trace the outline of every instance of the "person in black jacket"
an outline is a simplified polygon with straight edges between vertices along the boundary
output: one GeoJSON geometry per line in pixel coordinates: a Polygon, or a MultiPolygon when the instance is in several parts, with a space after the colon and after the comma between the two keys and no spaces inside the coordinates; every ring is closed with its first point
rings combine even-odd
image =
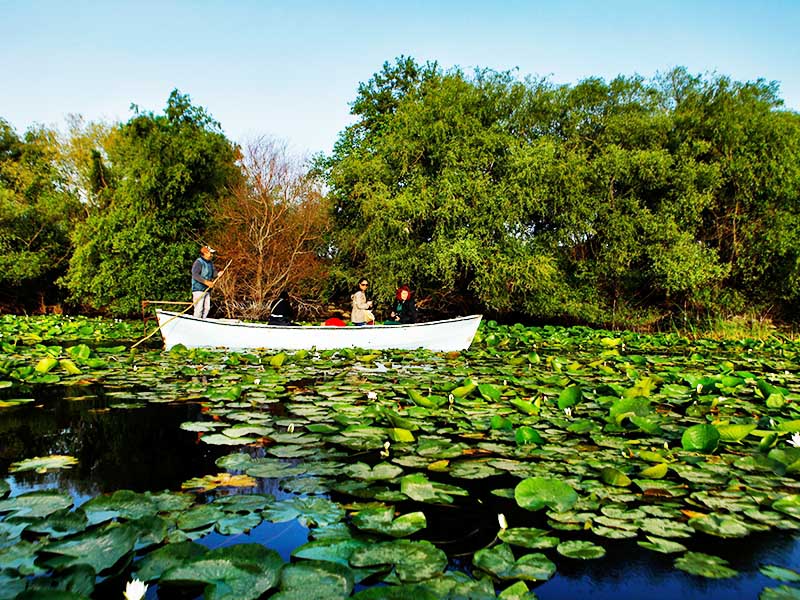
{"type": "Polygon", "coordinates": [[[396,297],[390,317],[390,322],[402,324],[412,324],[416,322],[416,307],[410,288],[406,285],[401,285],[396,292],[396,297]]]}
{"type": "Polygon", "coordinates": [[[280,293],[278,298],[272,304],[268,324],[273,325],[297,325],[291,321],[294,317],[294,313],[289,298],[288,292],[285,290],[280,293]]]}

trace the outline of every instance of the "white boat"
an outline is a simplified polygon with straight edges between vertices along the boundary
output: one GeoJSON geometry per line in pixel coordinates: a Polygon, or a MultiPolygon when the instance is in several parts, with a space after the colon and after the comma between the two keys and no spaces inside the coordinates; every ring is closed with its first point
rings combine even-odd
{"type": "Polygon", "coordinates": [[[224,319],[202,319],[176,312],[156,310],[160,330],[167,350],[180,343],[187,348],[208,347],[223,347],[231,349],[250,349],[257,348],[294,350],[315,348],[319,350],[347,348],[382,349],[412,349],[422,348],[434,351],[458,351],[468,349],[481,321],[481,314],[445,320],[413,324],[358,326],[281,326],[224,319]]]}

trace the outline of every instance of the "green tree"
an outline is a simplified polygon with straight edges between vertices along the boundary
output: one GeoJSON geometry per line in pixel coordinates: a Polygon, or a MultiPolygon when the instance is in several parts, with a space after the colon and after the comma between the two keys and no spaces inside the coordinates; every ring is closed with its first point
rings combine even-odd
{"type": "Polygon", "coordinates": [[[106,161],[94,154],[88,176],[101,200],[87,219],[73,231],[75,250],[64,283],[70,291],[72,301],[97,310],[107,310],[114,315],[130,315],[139,312],[142,299],[186,299],[188,294],[189,268],[211,222],[210,207],[237,176],[236,149],[225,137],[218,123],[202,108],[192,105],[189,97],[174,90],[170,96],[163,116],[141,111],[134,106],[134,116],[117,130],[106,161]]]}
{"type": "Polygon", "coordinates": [[[21,140],[10,125],[0,118],[0,302],[10,310],[39,310],[47,305],[57,303],[61,297],[54,281],[64,272],[71,250],[69,231],[81,214],[79,200],[68,184],[56,132],[42,127],[31,128],[21,140]]]}
{"type": "Polygon", "coordinates": [[[478,69],[471,78],[458,69],[445,72],[433,64],[421,68],[403,56],[361,86],[352,110],[358,120],[341,134],[332,154],[324,163],[333,200],[335,267],[331,278],[340,291],[364,273],[376,283],[378,298],[388,298],[397,282],[408,282],[441,303],[473,304],[489,310],[601,323],[646,323],[678,308],[720,309],[722,297],[777,298],[788,306],[797,298],[798,168],[798,115],[781,110],[775,85],[759,82],[740,84],[719,76],[704,80],[678,68],[649,82],[640,77],[590,78],[570,87],[532,79],[519,81],[510,74],[478,69]]]}

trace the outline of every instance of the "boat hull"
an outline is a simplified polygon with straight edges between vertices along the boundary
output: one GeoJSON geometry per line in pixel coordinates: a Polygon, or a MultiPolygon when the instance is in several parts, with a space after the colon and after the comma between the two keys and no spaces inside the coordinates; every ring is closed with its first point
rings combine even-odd
{"type": "Polygon", "coordinates": [[[345,348],[384,349],[414,349],[423,348],[435,351],[461,351],[469,347],[481,321],[481,314],[447,320],[405,325],[385,325],[336,327],[332,326],[280,326],[219,319],[201,319],[170,311],[156,310],[157,317],[166,350],[180,344],[188,348],[207,347],[223,347],[231,349],[248,349],[259,348],[288,350],[311,349],[323,350],[345,348]]]}

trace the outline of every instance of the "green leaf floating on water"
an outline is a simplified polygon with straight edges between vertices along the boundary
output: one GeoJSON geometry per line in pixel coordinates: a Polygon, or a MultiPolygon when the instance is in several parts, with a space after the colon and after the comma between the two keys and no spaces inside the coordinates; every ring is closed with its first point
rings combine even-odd
{"type": "Polygon", "coordinates": [[[696,517],[689,519],[688,524],[695,529],[718,537],[727,538],[732,538],[745,537],[750,533],[750,529],[746,526],[744,522],[732,516],[716,514],[711,514],[700,517],[696,517]]]}
{"type": "Polygon", "coordinates": [[[562,390],[559,395],[558,400],[558,405],[559,409],[564,410],[565,408],[569,408],[580,402],[583,396],[580,386],[572,385],[562,390]]]}
{"type": "Polygon", "coordinates": [[[583,560],[600,558],[606,555],[606,550],[602,547],[587,541],[575,540],[561,542],[557,547],[558,553],[566,557],[583,560]]]}
{"type": "Polygon", "coordinates": [[[544,443],[543,439],[537,430],[529,426],[521,426],[515,430],[515,440],[518,446],[544,443]]]}
{"type": "Polygon", "coordinates": [[[45,473],[49,471],[61,469],[68,469],[78,463],[77,459],[71,456],[61,455],[51,455],[44,457],[36,457],[12,463],[9,468],[9,472],[13,473],[32,470],[38,473],[45,473]]]}
{"type": "Polygon", "coordinates": [[[677,568],[691,574],[714,579],[719,579],[728,578],[736,576],[738,572],[728,567],[728,561],[716,556],[706,554],[697,552],[687,552],[686,554],[676,559],[674,565],[677,568]]]}
{"type": "Polygon", "coordinates": [[[447,555],[428,541],[418,541],[396,540],[398,541],[382,542],[356,549],[350,557],[350,564],[355,567],[369,567],[381,565],[393,565],[396,573],[400,581],[407,582],[422,581],[443,572],[447,564],[447,555]]]}
{"type": "Polygon", "coordinates": [[[423,512],[415,512],[402,515],[395,518],[395,509],[393,505],[384,507],[372,507],[363,509],[354,514],[352,518],[353,525],[364,531],[380,533],[396,538],[405,537],[423,529],[427,526],[426,518],[423,512]]]}
{"type": "Polygon", "coordinates": [[[716,427],[720,435],[720,441],[727,442],[740,442],[758,427],[754,424],[718,424],[716,427]]]}
{"type": "Polygon", "coordinates": [[[674,541],[654,536],[646,536],[648,541],[637,541],[638,545],[644,548],[657,552],[665,554],[683,552],[687,550],[687,549],[684,545],[674,541]]]}
{"type": "Polygon", "coordinates": [[[259,544],[240,544],[232,546],[215,549],[195,559],[169,569],[159,578],[159,585],[169,584],[173,585],[205,583],[204,599],[209,600],[254,600],[270,589],[276,586],[283,563],[278,553],[259,544]]]}
{"type": "Polygon", "coordinates": [[[346,466],[344,470],[347,475],[354,478],[369,481],[387,480],[396,478],[402,474],[404,470],[400,467],[386,462],[377,464],[373,467],[361,462],[357,462],[346,466]]]}
{"type": "Polygon", "coordinates": [[[477,551],[473,557],[473,565],[499,579],[518,579],[532,581],[545,581],[550,579],[556,571],[556,565],[543,554],[537,553],[525,554],[519,560],[515,558],[509,545],[504,543],[490,548],[477,551]]]}
{"type": "Polygon", "coordinates": [[[715,426],[708,424],[700,424],[689,427],[685,430],[681,438],[682,447],[686,450],[707,453],[711,453],[716,449],[721,437],[719,432],[715,426]]]}
{"type": "Polygon", "coordinates": [[[602,469],[600,474],[602,481],[611,486],[624,487],[630,486],[632,482],[630,478],[618,469],[611,467],[606,467],[602,469]]]}
{"type": "Polygon", "coordinates": [[[82,564],[91,566],[98,574],[114,565],[123,557],[133,551],[137,536],[137,532],[134,527],[114,523],[110,523],[103,528],[87,531],[77,537],[47,545],[46,552],[63,556],[61,558],[51,559],[50,564],[56,563],[61,568],[82,564]]]}
{"type": "Polygon", "coordinates": [[[43,518],[57,511],[69,508],[73,505],[72,497],[68,494],[62,493],[52,490],[41,490],[20,495],[0,501],[0,514],[10,512],[10,516],[30,518],[43,518]]]}
{"type": "Polygon", "coordinates": [[[277,523],[286,522],[294,519],[298,519],[307,526],[315,526],[324,527],[341,521],[345,515],[344,509],[338,504],[324,498],[308,498],[297,497],[275,503],[264,510],[262,516],[265,520],[277,523]]]}
{"type": "Polygon", "coordinates": [[[349,597],[354,587],[354,577],[353,570],[343,565],[330,562],[305,560],[300,562],[286,565],[281,572],[280,585],[280,591],[271,596],[271,600],[339,600],[349,597]]]}
{"type": "Polygon", "coordinates": [[[578,495],[572,487],[560,480],[551,478],[536,477],[523,480],[514,488],[515,500],[520,507],[534,511],[547,507],[558,512],[564,512],[570,509],[578,501],[578,495]]]}
{"type": "Polygon", "coordinates": [[[560,542],[559,538],[547,535],[547,530],[523,527],[521,528],[512,528],[500,530],[498,536],[502,541],[512,545],[532,549],[543,549],[556,547],[560,542]]]}
{"type": "Polygon", "coordinates": [[[190,562],[207,553],[208,549],[201,544],[191,541],[186,541],[166,545],[148,554],[136,564],[134,576],[143,581],[152,581],[158,579],[163,573],[171,568],[190,562]]]}
{"type": "Polygon", "coordinates": [[[800,583],[800,573],[794,570],[773,565],[762,566],[759,570],[762,574],[775,580],[793,583],[800,583]]]}
{"type": "Polygon", "coordinates": [[[776,588],[764,588],[759,595],[759,600],[800,600],[800,589],[784,585],[776,588]]]}
{"type": "Polygon", "coordinates": [[[424,473],[416,473],[411,475],[407,475],[401,478],[401,492],[414,500],[422,502],[444,503],[451,504],[454,500],[452,495],[467,496],[468,492],[462,488],[456,486],[429,481],[424,473]]]}

